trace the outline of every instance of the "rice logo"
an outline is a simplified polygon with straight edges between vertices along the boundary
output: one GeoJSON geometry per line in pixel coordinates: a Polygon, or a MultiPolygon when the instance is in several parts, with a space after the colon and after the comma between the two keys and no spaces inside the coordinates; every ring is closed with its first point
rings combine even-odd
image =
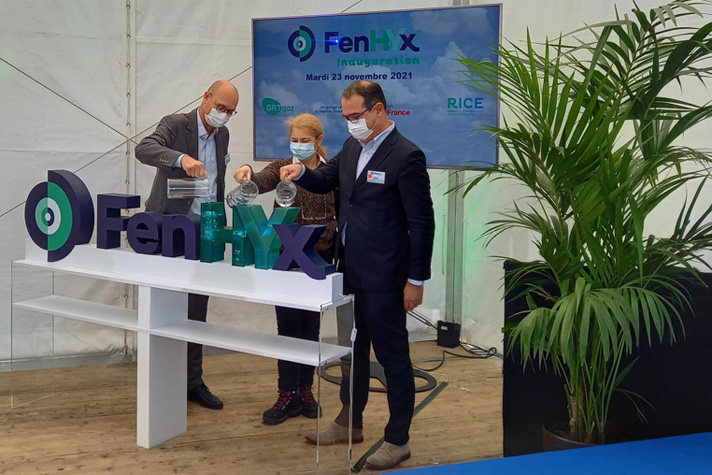
{"type": "Polygon", "coordinates": [[[293,112],[295,107],[291,106],[285,106],[281,105],[278,101],[272,98],[266,98],[268,97],[262,99],[262,107],[265,113],[269,115],[276,115],[280,113],[287,112],[293,112]]]}
{"type": "Polygon", "coordinates": [[[30,192],[25,205],[25,224],[31,238],[37,246],[48,251],[48,262],[58,261],[67,256],[76,245],[88,243],[92,236],[94,225],[94,214],[92,198],[86,186],[77,176],[66,170],[49,170],[48,175],[48,181],[37,184],[30,192]]]}
{"type": "Polygon", "coordinates": [[[301,62],[307,61],[312,55],[315,49],[315,37],[312,31],[307,26],[300,25],[299,29],[293,32],[288,39],[288,46],[289,52],[301,62]]]}

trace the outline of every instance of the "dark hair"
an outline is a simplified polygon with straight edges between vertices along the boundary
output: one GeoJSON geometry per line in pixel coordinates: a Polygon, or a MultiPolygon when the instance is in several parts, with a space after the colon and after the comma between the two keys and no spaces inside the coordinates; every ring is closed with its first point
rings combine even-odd
{"type": "Polygon", "coordinates": [[[383,104],[385,110],[387,109],[387,105],[384,93],[380,85],[377,83],[365,80],[357,80],[348,86],[342,93],[343,98],[348,99],[354,95],[358,95],[363,97],[365,107],[370,108],[379,102],[383,104]]]}

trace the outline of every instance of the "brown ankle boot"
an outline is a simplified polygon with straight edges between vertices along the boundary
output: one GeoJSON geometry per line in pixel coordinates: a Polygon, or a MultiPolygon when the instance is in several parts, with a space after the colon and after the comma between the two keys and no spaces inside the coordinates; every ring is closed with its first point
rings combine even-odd
{"type": "Polygon", "coordinates": [[[366,459],[366,468],[373,470],[387,470],[395,467],[404,461],[410,458],[411,454],[408,443],[398,446],[384,441],[377,451],[366,459]]]}

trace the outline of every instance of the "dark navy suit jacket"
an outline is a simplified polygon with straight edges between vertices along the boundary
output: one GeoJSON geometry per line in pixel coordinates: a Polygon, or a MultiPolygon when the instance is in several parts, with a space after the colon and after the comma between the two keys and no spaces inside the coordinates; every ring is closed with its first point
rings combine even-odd
{"type": "Polygon", "coordinates": [[[338,187],[340,191],[339,229],[343,230],[346,224],[345,269],[346,283],[356,289],[373,290],[402,290],[408,278],[423,281],[429,279],[435,227],[429,180],[424,153],[395,129],[383,141],[357,179],[356,169],[362,147],[357,140],[350,138],[344,143],[342,150],[325,165],[315,170],[306,169],[304,175],[295,183],[311,192],[326,193],[338,187]],[[369,170],[385,173],[385,182],[381,184],[368,179],[369,170]]]}

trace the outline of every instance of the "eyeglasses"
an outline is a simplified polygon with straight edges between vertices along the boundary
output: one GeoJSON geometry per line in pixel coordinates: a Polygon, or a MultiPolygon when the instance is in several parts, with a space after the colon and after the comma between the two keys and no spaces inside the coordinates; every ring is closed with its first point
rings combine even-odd
{"type": "Polygon", "coordinates": [[[349,122],[353,123],[357,123],[360,119],[362,115],[367,113],[367,112],[371,113],[369,112],[374,108],[376,104],[374,104],[360,113],[356,113],[347,115],[342,115],[343,119],[349,122]]]}
{"type": "MultiPolygon", "coordinates": [[[[218,105],[213,107],[219,112],[227,114],[230,118],[232,116],[236,113],[235,109],[230,110],[226,108],[223,105],[219,104],[218,105]]],[[[213,96],[212,92],[211,94],[210,92],[211,97],[213,96]]],[[[211,99],[211,103],[212,105],[212,101],[211,99]]]]}

